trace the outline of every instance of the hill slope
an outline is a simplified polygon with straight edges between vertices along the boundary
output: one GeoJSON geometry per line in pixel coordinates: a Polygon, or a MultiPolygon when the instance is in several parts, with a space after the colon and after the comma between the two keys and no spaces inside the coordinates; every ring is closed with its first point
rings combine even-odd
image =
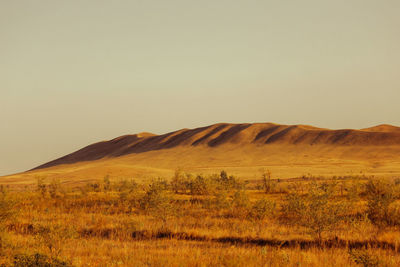
{"type": "Polygon", "coordinates": [[[192,129],[184,129],[161,135],[145,133],[124,136],[90,145],[68,155],[42,165],[30,171],[1,178],[1,183],[12,184],[21,184],[34,183],[37,177],[56,178],[73,183],[102,178],[106,175],[113,177],[126,178],[131,177],[147,179],[153,177],[171,177],[175,168],[180,167],[187,171],[197,173],[210,173],[224,169],[243,178],[255,177],[261,167],[269,168],[275,177],[286,178],[307,174],[332,176],[337,175],[371,174],[392,177],[400,177],[400,132],[398,127],[383,125],[360,130],[345,129],[341,130],[332,130],[303,125],[281,125],[270,123],[238,124],[219,123],[214,125],[192,129]]]}
{"type": "Polygon", "coordinates": [[[120,156],[174,148],[179,147],[193,147],[204,146],[218,149],[220,147],[224,145],[232,145],[240,147],[248,145],[267,146],[272,144],[289,145],[321,145],[344,146],[385,146],[400,145],[400,132],[395,126],[379,126],[370,128],[363,130],[331,130],[301,125],[280,125],[269,123],[261,123],[259,124],[219,124],[193,129],[184,129],[161,135],[156,135],[147,133],[122,136],[111,140],[93,144],[75,152],[40,166],[34,169],[45,168],[62,164],[69,164],[84,161],[91,161],[106,158],[120,157],[120,156]]]}
{"type": "Polygon", "coordinates": [[[386,124],[382,124],[373,127],[362,129],[362,131],[375,132],[395,132],[400,133],[400,127],[390,125],[386,124]]]}

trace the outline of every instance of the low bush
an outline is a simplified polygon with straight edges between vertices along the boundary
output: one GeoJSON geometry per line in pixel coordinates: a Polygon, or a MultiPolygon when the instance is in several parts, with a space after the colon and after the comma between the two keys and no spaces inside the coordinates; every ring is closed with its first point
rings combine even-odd
{"type": "Polygon", "coordinates": [[[144,196],[139,200],[139,205],[140,209],[146,212],[146,213],[162,220],[165,222],[167,218],[175,214],[175,210],[172,204],[172,198],[167,190],[167,184],[162,180],[156,180],[151,183],[148,187],[146,191],[144,196]]]}
{"type": "Polygon", "coordinates": [[[5,234],[6,226],[7,222],[14,218],[15,214],[16,216],[15,202],[7,196],[8,195],[4,193],[0,194],[0,251],[3,246],[4,246],[5,238],[5,234]]]}
{"type": "Polygon", "coordinates": [[[382,230],[386,227],[390,225],[397,225],[400,221],[397,219],[400,217],[398,208],[392,208],[392,204],[396,200],[397,196],[395,189],[395,185],[388,181],[384,180],[370,179],[365,186],[365,191],[364,193],[367,199],[367,211],[368,217],[378,228],[378,230],[382,230]]]}
{"type": "Polygon", "coordinates": [[[285,222],[290,225],[300,226],[305,228],[321,242],[323,235],[325,232],[334,230],[344,218],[346,206],[340,203],[335,202],[333,198],[333,188],[317,185],[315,182],[310,185],[309,191],[307,195],[291,194],[288,195],[284,204],[281,219],[285,222]]]}
{"type": "Polygon", "coordinates": [[[363,249],[352,249],[348,251],[348,253],[350,257],[355,263],[363,266],[364,267],[377,267],[381,264],[380,263],[379,259],[375,256],[371,255],[367,250],[363,249]]]}
{"type": "Polygon", "coordinates": [[[265,199],[261,199],[254,203],[251,208],[249,212],[249,218],[253,220],[262,220],[269,217],[272,218],[275,216],[277,211],[275,202],[265,199]]]}
{"type": "Polygon", "coordinates": [[[57,258],[48,257],[47,255],[38,253],[36,253],[32,255],[23,254],[19,254],[14,256],[13,266],[16,267],[66,267],[73,266],[68,263],[68,262],[61,260],[57,258]]]}
{"type": "Polygon", "coordinates": [[[251,205],[249,198],[245,191],[241,190],[237,190],[234,194],[231,201],[230,208],[230,215],[234,217],[243,219],[248,217],[249,212],[251,205]]]}

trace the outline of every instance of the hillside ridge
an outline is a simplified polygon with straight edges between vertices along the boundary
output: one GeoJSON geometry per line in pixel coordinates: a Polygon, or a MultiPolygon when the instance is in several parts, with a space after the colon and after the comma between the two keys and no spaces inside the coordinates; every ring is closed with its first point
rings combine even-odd
{"type": "Polygon", "coordinates": [[[169,149],[177,147],[191,147],[204,146],[212,148],[217,148],[224,145],[239,146],[253,145],[260,146],[266,146],[271,144],[288,145],[305,145],[309,146],[320,145],[343,146],[387,146],[400,145],[400,127],[388,125],[380,125],[359,130],[349,129],[333,130],[305,125],[283,125],[272,123],[243,123],[239,124],[225,123],[220,123],[192,129],[183,129],[164,134],[158,135],[147,133],[142,133],[130,135],[125,135],[106,141],[99,142],[92,144],[72,153],[34,168],[33,170],[45,168],[63,164],[70,164],[83,161],[91,161],[106,158],[113,158],[135,153],[140,153],[159,150],[169,149]]]}

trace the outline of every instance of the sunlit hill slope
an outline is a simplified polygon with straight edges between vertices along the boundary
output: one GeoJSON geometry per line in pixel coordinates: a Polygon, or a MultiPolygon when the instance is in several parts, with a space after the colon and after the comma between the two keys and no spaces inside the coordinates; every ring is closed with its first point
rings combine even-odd
{"type": "Polygon", "coordinates": [[[321,175],[342,175],[369,174],[388,176],[400,175],[400,128],[389,125],[381,125],[360,130],[345,129],[341,130],[332,130],[303,125],[280,125],[271,123],[237,124],[222,123],[194,129],[184,129],[161,135],[146,133],[122,136],[111,140],[95,143],[70,154],[37,167],[27,172],[1,178],[3,183],[29,183],[34,181],[35,177],[60,178],[68,182],[75,182],[101,178],[107,175],[117,178],[135,178],[142,179],[160,176],[168,178],[178,166],[187,171],[199,173],[207,173],[225,169],[243,178],[254,178],[261,167],[270,168],[276,177],[285,178],[306,174],[321,175]]]}

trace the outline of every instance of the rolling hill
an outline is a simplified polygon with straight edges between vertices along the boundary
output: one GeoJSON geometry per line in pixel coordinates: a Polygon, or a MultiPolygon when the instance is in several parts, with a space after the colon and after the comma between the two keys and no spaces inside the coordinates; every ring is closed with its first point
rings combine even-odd
{"type": "Polygon", "coordinates": [[[121,136],[111,140],[92,144],[77,151],[39,166],[30,171],[1,178],[4,183],[25,183],[38,176],[61,178],[70,181],[80,181],[100,178],[109,175],[115,177],[140,177],[171,176],[177,166],[189,171],[207,173],[225,169],[243,177],[253,177],[261,167],[270,168],[277,177],[291,177],[309,173],[319,175],[369,174],[391,176],[400,175],[400,128],[389,125],[382,125],[359,130],[348,129],[333,130],[304,125],[282,125],[270,123],[236,124],[221,123],[194,129],[184,129],[160,135],[145,133],[121,136]]]}

